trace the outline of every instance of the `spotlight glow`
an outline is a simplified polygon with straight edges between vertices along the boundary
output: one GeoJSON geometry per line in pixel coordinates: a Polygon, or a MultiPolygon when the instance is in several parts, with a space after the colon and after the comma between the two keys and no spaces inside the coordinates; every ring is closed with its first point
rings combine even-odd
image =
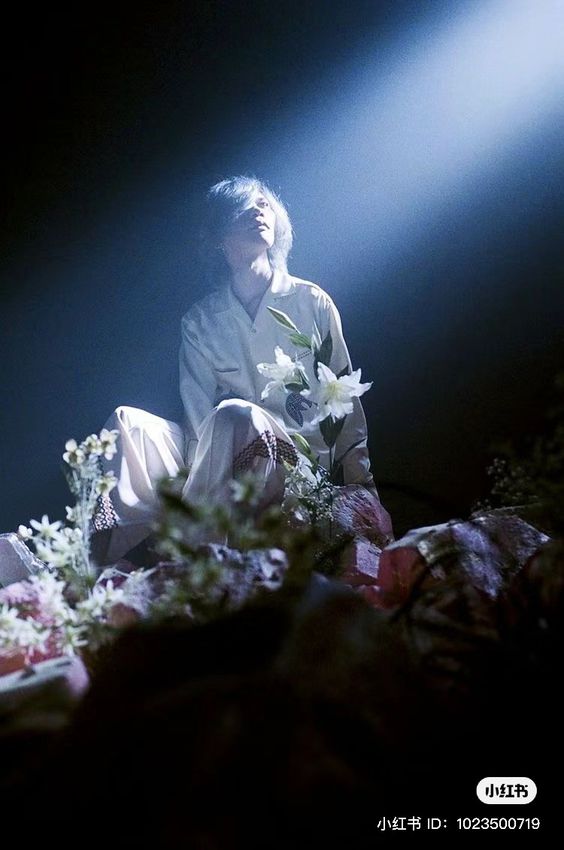
{"type": "Polygon", "coordinates": [[[296,207],[307,210],[313,199],[323,198],[323,238],[318,241],[318,256],[350,267],[350,239],[358,243],[359,228],[380,257],[404,243],[406,231],[415,236],[446,203],[462,201],[494,180],[498,169],[505,167],[513,154],[521,159],[535,156],[541,136],[561,114],[564,80],[564,3],[559,0],[493,0],[452,5],[448,19],[428,21],[378,54],[367,38],[352,62],[340,71],[338,87],[333,77],[331,92],[326,93],[327,112],[321,113],[319,91],[306,100],[300,122],[292,115],[293,136],[281,145],[280,165],[276,170],[287,193],[297,198],[296,207]],[[296,140],[296,124],[301,128],[296,140]]]}

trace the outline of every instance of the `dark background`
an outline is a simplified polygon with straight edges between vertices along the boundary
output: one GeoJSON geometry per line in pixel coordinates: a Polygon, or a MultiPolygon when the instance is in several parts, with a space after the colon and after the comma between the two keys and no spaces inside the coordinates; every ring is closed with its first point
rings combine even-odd
{"type": "MultiPolygon", "coordinates": [[[[45,513],[61,518],[68,496],[59,463],[65,440],[99,430],[118,403],[142,407],[172,419],[181,417],[176,375],[180,316],[203,290],[193,271],[193,237],[199,198],[210,184],[230,174],[254,172],[272,185],[287,203],[297,233],[289,271],[321,284],[338,302],[354,364],[374,386],[364,398],[375,479],[399,531],[466,513],[487,486],[486,470],[495,440],[541,431],[555,373],[564,367],[562,272],[562,125],[551,110],[494,147],[479,175],[470,169],[453,193],[430,179],[427,204],[416,168],[400,146],[391,175],[389,109],[375,110],[375,137],[367,138],[365,115],[355,140],[354,92],[362,99],[371,62],[377,86],[393,82],[390,68],[410,70],[413,56],[393,47],[427,32],[430,55],[442,22],[481,5],[473,2],[248,2],[103,4],[16,10],[4,26],[3,115],[4,216],[2,231],[2,370],[0,532],[45,513]],[[355,89],[354,73],[364,75],[355,89]]],[[[399,134],[423,153],[439,124],[422,129],[422,116],[454,125],[449,111],[438,112],[432,89],[401,114],[414,116],[413,132],[399,134]]],[[[479,122],[479,113],[458,126],[460,144],[479,122]]],[[[445,173],[458,144],[444,149],[445,173]]]]}

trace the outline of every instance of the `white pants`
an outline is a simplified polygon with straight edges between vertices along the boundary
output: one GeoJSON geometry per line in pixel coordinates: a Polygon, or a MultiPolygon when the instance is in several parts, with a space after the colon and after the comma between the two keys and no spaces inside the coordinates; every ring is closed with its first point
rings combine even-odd
{"type": "MultiPolygon", "coordinates": [[[[267,411],[255,404],[238,399],[230,399],[222,402],[209,413],[200,426],[196,453],[182,493],[184,501],[228,504],[229,481],[246,471],[252,471],[258,479],[261,492],[260,510],[271,504],[282,502],[285,473],[283,460],[296,464],[297,456],[290,436],[267,411]]],[[[111,494],[111,501],[117,517],[117,525],[112,531],[105,558],[106,563],[114,562],[148,536],[159,507],[157,486],[161,479],[175,476],[186,467],[184,456],[184,434],[180,425],[137,408],[118,407],[105,424],[106,429],[118,429],[117,454],[109,461],[103,461],[105,471],[113,471],[119,482],[111,494]]]]}

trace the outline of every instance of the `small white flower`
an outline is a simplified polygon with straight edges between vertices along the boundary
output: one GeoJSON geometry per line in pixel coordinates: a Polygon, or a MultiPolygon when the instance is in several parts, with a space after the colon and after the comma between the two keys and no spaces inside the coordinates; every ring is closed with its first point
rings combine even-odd
{"type": "Polygon", "coordinates": [[[51,564],[59,568],[72,565],[83,562],[83,536],[80,528],[67,528],[53,541],[51,564]]]}
{"type": "Polygon", "coordinates": [[[54,574],[48,571],[42,571],[29,577],[29,581],[33,586],[38,597],[42,600],[52,599],[55,596],[61,599],[65,585],[64,581],[59,580],[54,574]]]}
{"type": "Polygon", "coordinates": [[[60,627],[57,632],[58,645],[60,649],[65,655],[70,656],[76,655],[80,647],[87,645],[88,642],[85,637],[85,629],[84,625],[77,625],[67,622],[60,627]]]}
{"type": "Polygon", "coordinates": [[[62,523],[58,521],[51,523],[49,521],[48,515],[43,515],[41,522],[34,520],[35,519],[30,520],[30,524],[44,540],[48,540],[53,539],[55,535],[61,527],[62,523]]]}
{"type": "Polygon", "coordinates": [[[40,559],[50,566],[57,569],[61,569],[68,565],[71,558],[68,552],[63,551],[60,549],[51,548],[50,546],[38,543],[36,546],[37,554],[40,559]]]}
{"type": "Polygon", "coordinates": [[[53,551],[59,554],[70,558],[75,552],[78,542],[74,537],[72,533],[74,529],[65,529],[55,537],[51,544],[53,551]]]}
{"type": "Polygon", "coordinates": [[[318,376],[319,382],[318,397],[319,411],[311,425],[316,424],[331,416],[335,419],[340,419],[353,412],[352,398],[361,396],[372,386],[372,382],[360,384],[361,369],[359,369],[350,374],[338,378],[324,363],[318,363],[318,376]]]}
{"type": "Polygon", "coordinates": [[[66,516],[67,521],[73,523],[77,522],[77,515],[75,507],[65,506],[66,516]]]}
{"type": "Polygon", "coordinates": [[[110,431],[107,429],[103,428],[100,433],[99,439],[103,450],[104,457],[109,461],[117,452],[116,442],[119,435],[119,431],[115,429],[110,431]]]}
{"type": "Polygon", "coordinates": [[[17,530],[17,534],[20,539],[24,541],[29,540],[33,538],[33,533],[32,529],[20,523],[17,530]]]}
{"type": "Polygon", "coordinates": [[[46,643],[51,633],[50,629],[30,617],[20,617],[17,609],[3,602],[0,606],[0,648],[9,652],[18,652],[22,650],[26,650],[26,655],[30,655],[34,649],[46,652],[46,643]]]}
{"type": "Polygon", "coordinates": [[[276,389],[284,389],[286,384],[293,383],[304,383],[305,379],[305,374],[302,366],[298,362],[293,360],[277,345],[275,348],[275,363],[261,363],[257,364],[257,370],[263,375],[270,379],[266,386],[261,393],[261,400],[266,399],[271,392],[276,389]]]}
{"type": "Polygon", "coordinates": [[[118,602],[124,602],[124,591],[120,588],[114,588],[112,580],[103,585],[96,585],[87,599],[80,601],[77,605],[77,611],[80,617],[86,620],[100,620],[106,617],[111,607],[118,602]]]}
{"type": "Polygon", "coordinates": [[[71,466],[79,466],[85,461],[85,454],[82,448],[77,445],[76,440],[70,439],[65,444],[66,451],[63,454],[63,460],[71,466]]]}
{"type": "Polygon", "coordinates": [[[80,529],[65,528],[61,531],[56,531],[49,540],[41,539],[35,541],[36,553],[41,560],[50,565],[57,568],[62,568],[70,564],[76,559],[80,557],[80,547],[82,536],[80,529]]]}
{"type": "Polygon", "coordinates": [[[65,586],[65,582],[57,579],[51,572],[44,571],[31,577],[30,582],[34,588],[42,618],[57,626],[73,618],[74,613],[66,601],[63,594],[65,586]]]}
{"type": "Polygon", "coordinates": [[[18,624],[20,619],[18,610],[6,603],[0,603],[0,636],[9,631],[14,629],[18,624]]]}
{"type": "Polygon", "coordinates": [[[92,455],[99,456],[104,454],[104,448],[100,439],[97,434],[91,434],[82,442],[81,447],[87,455],[92,455]]]}
{"type": "Polygon", "coordinates": [[[35,547],[36,553],[39,559],[48,564],[52,564],[52,559],[54,555],[53,551],[49,543],[40,539],[35,541],[35,547]]]}
{"type": "Polygon", "coordinates": [[[78,527],[76,528],[65,527],[61,533],[68,540],[75,544],[80,544],[83,538],[83,534],[82,529],[78,527]]]}
{"type": "Polygon", "coordinates": [[[114,474],[115,473],[110,472],[103,476],[97,480],[95,486],[96,492],[100,495],[104,495],[109,493],[117,484],[117,479],[114,474]]]}

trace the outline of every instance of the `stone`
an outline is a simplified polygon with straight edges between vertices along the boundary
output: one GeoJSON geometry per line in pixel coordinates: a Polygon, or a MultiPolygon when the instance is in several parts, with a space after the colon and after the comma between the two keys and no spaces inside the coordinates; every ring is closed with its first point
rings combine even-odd
{"type": "Polygon", "coordinates": [[[47,660],[26,666],[18,670],[0,676],[0,712],[4,714],[43,693],[57,694],[60,698],[75,701],[79,699],[89,686],[89,678],[83,662],[78,656],[69,657],[65,656],[47,660]]]}
{"type": "Polygon", "coordinates": [[[346,547],[341,560],[342,572],[339,577],[344,583],[354,587],[377,584],[379,575],[379,561],[382,550],[367,538],[357,537],[346,547]]]}
{"type": "Polygon", "coordinates": [[[367,488],[361,485],[346,485],[338,488],[333,500],[333,528],[334,534],[347,533],[365,538],[382,548],[394,540],[391,516],[381,503],[375,490],[367,488]]]}
{"type": "Polygon", "coordinates": [[[45,565],[38,559],[33,554],[21,539],[14,532],[0,534],[0,587],[5,587],[12,583],[27,579],[32,574],[36,572],[45,565]]]}
{"type": "Polygon", "coordinates": [[[504,624],[510,629],[526,630],[525,642],[531,643],[533,638],[546,644],[549,635],[563,635],[564,591],[564,539],[555,537],[542,545],[531,557],[520,572],[511,582],[507,596],[503,601],[502,612],[504,624]]]}
{"type": "Polygon", "coordinates": [[[425,587],[441,581],[454,572],[459,571],[484,595],[496,599],[511,580],[524,566],[528,560],[549,537],[515,515],[489,515],[485,513],[466,520],[452,520],[443,524],[411,530],[399,540],[390,544],[382,551],[379,561],[378,585],[387,607],[403,604],[418,581],[425,587]]]}
{"type": "MultiPolygon", "coordinates": [[[[335,537],[346,535],[353,537],[340,555],[340,580],[360,591],[360,587],[373,587],[379,584],[379,560],[382,549],[394,539],[390,515],[381,503],[375,489],[369,489],[361,485],[346,485],[338,488],[333,500],[332,525],[332,532],[335,537]]],[[[375,599],[375,593],[369,593],[371,600],[375,599]]]]}

